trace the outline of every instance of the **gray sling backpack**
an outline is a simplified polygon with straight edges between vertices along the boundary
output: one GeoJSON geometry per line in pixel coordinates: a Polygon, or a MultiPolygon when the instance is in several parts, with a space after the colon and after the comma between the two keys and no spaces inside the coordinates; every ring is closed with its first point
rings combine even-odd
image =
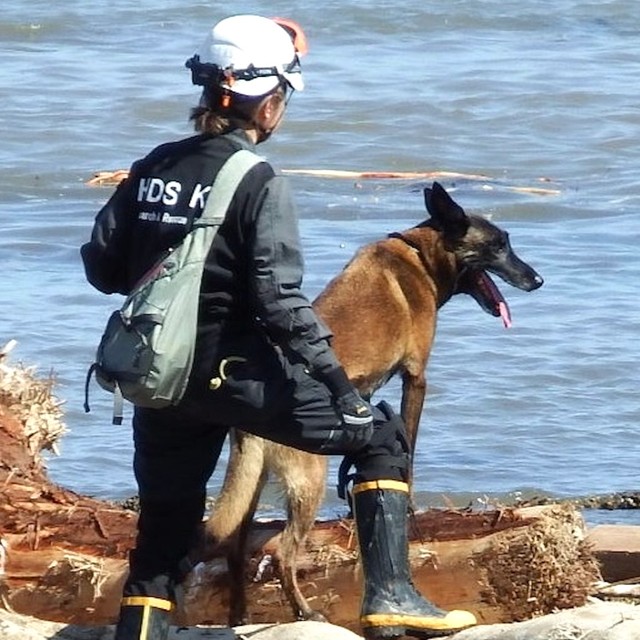
{"type": "Polygon", "coordinates": [[[89,369],[85,387],[85,411],[89,411],[88,390],[91,377],[93,373],[100,386],[114,394],[113,424],[122,424],[123,398],[141,407],[161,408],[176,404],[181,400],[187,387],[193,362],[197,328],[200,289],[204,264],[212,242],[225,215],[239,183],[249,170],[263,159],[249,150],[239,150],[229,158],[217,175],[207,198],[205,209],[181,244],[174,248],[143,276],[118,310],[110,316],[97,350],[96,360],[89,369]]]}

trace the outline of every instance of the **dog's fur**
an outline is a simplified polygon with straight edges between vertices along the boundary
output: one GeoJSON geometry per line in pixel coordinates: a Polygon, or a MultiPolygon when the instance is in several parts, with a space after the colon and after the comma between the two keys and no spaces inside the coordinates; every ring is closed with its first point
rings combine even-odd
{"type": "MultiPolygon", "coordinates": [[[[331,281],[314,303],[315,310],[335,334],[331,344],[348,375],[363,397],[369,398],[396,373],[402,376],[402,413],[413,452],[426,391],[425,371],[436,329],[436,311],[456,293],[471,294],[485,311],[508,321],[505,302],[485,271],[495,274],[511,285],[525,291],[531,291],[542,285],[542,278],[513,252],[506,232],[481,217],[467,215],[437,182],[432,189],[425,189],[425,202],[431,218],[415,227],[363,247],[339,275],[331,281]]],[[[313,611],[298,588],[296,577],[296,553],[314,522],[316,511],[324,498],[327,458],[279,445],[245,433],[237,432],[232,440],[231,454],[224,483],[213,513],[205,526],[208,545],[223,545],[228,554],[231,593],[229,622],[233,625],[244,623],[246,612],[244,582],[246,537],[263,487],[269,473],[276,476],[284,488],[288,512],[288,520],[275,561],[275,569],[297,618],[324,619],[313,611]]]]}

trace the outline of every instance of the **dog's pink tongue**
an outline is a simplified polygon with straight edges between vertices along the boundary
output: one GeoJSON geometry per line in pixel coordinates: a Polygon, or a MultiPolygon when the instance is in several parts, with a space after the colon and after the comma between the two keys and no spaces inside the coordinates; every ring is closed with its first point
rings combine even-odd
{"type": "Polygon", "coordinates": [[[498,304],[498,308],[500,316],[502,319],[504,327],[508,329],[512,327],[511,317],[509,309],[505,301],[500,301],[498,304]]]}
{"type": "Polygon", "coordinates": [[[478,274],[478,282],[480,290],[483,292],[485,304],[495,316],[499,316],[502,320],[505,328],[511,328],[512,324],[510,310],[505,300],[500,291],[491,278],[486,272],[480,271],[478,274]]]}

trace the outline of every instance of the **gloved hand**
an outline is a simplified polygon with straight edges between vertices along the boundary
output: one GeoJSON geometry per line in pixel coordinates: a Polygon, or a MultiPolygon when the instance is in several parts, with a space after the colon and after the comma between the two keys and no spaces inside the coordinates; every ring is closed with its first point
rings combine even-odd
{"type": "Polygon", "coordinates": [[[343,422],[352,427],[365,427],[368,425],[373,425],[373,418],[370,410],[367,404],[361,398],[357,391],[353,390],[336,398],[335,403],[338,409],[342,414],[343,422]]]}
{"type": "Polygon", "coordinates": [[[345,451],[351,451],[358,450],[370,442],[373,432],[373,418],[370,409],[355,390],[335,398],[335,404],[338,411],[342,414],[343,432],[338,438],[345,451]]]}
{"type": "Polygon", "coordinates": [[[369,442],[373,433],[373,417],[369,407],[349,381],[344,370],[340,367],[325,374],[325,382],[332,393],[337,411],[341,414],[343,425],[342,433],[336,433],[336,443],[347,451],[358,450],[369,442]]]}

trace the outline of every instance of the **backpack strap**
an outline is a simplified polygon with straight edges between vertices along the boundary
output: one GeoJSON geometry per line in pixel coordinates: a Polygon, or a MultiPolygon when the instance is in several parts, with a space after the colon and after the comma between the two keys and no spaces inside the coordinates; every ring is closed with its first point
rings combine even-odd
{"type": "Polygon", "coordinates": [[[202,214],[193,224],[194,228],[200,226],[213,226],[221,224],[240,183],[250,169],[265,159],[249,150],[241,149],[230,156],[217,174],[214,180],[202,214]]]}
{"type": "MultiPolygon", "coordinates": [[[[123,420],[124,398],[119,383],[114,380],[113,382],[114,386],[113,393],[114,397],[112,421],[112,424],[117,425],[121,425],[123,420]]],[[[89,398],[89,387],[91,379],[99,365],[95,361],[89,368],[86,376],[84,393],[85,391],[84,409],[85,413],[90,413],[89,398]]]]}

